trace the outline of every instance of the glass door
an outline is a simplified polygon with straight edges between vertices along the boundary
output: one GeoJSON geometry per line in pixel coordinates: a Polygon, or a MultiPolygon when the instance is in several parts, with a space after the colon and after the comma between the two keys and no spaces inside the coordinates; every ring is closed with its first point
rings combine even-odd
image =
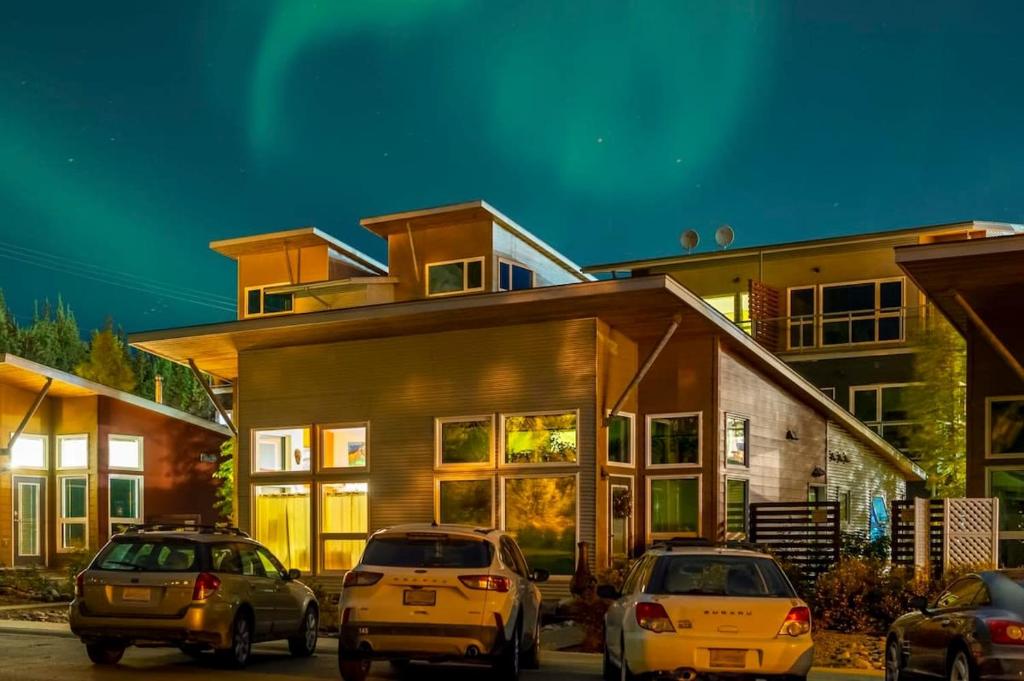
{"type": "Polygon", "coordinates": [[[13,504],[14,536],[14,564],[19,566],[44,564],[43,534],[45,499],[45,478],[15,476],[13,480],[14,494],[13,504]]]}

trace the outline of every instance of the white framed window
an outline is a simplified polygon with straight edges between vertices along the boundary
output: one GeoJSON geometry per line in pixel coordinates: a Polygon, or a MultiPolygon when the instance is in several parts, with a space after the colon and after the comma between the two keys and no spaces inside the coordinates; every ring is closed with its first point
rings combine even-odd
{"type": "Polygon", "coordinates": [[[826,485],[817,483],[808,483],[808,502],[824,502],[828,501],[827,496],[827,489],[826,485]]]}
{"type": "Polygon", "coordinates": [[[647,468],[697,467],[701,466],[701,444],[702,412],[680,412],[678,413],[650,414],[646,416],[647,436],[647,468]]]}
{"type": "Polygon", "coordinates": [[[320,484],[320,565],[322,573],[343,573],[353,568],[358,562],[366,543],[369,527],[368,481],[334,482],[320,484]]]}
{"type": "Polygon", "coordinates": [[[279,283],[248,287],[244,288],[244,317],[255,317],[274,316],[293,312],[294,304],[294,293],[269,293],[266,289],[282,286],[287,286],[291,282],[279,282],[279,283]]]}
{"type": "Polygon", "coordinates": [[[834,401],[837,401],[836,391],[836,387],[824,387],[819,389],[823,393],[828,397],[834,401]]]}
{"type": "Polygon", "coordinates": [[[426,275],[425,279],[426,295],[430,297],[452,295],[479,291],[483,291],[485,287],[484,265],[485,257],[474,258],[435,262],[426,264],[426,275]]]}
{"type": "Polygon", "coordinates": [[[501,466],[519,466],[576,465],[578,460],[578,438],[577,427],[579,415],[577,410],[564,411],[542,411],[500,415],[501,466]]]}
{"type": "Polygon", "coordinates": [[[264,428],[253,428],[251,442],[252,470],[253,474],[290,472],[311,472],[311,428],[307,426],[296,426],[294,427],[264,428]]]}
{"type": "Polygon", "coordinates": [[[89,461],[89,438],[88,434],[57,435],[57,469],[84,469],[88,467],[89,461]]]}
{"type": "Polygon", "coordinates": [[[89,544],[88,529],[88,518],[89,496],[88,477],[84,475],[57,476],[60,497],[59,505],[58,552],[81,551],[87,549],[89,544]]]}
{"type": "Polygon", "coordinates": [[[477,527],[495,527],[495,480],[493,476],[475,476],[467,475],[435,477],[435,519],[438,523],[465,525],[477,527]]]}
{"type": "Polygon", "coordinates": [[[816,347],[816,334],[817,290],[815,286],[804,286],[802,287],[792,287],[787,290],[788,304],[787,329],[787,340],[789,349],[800,349],[816,347]]]}
{"type": "Polygon", "coordinates": [[[500,517],[502,528],[515,538],[531,569],[542,568],[548,570],[551,575],[568,577],[574,573],[580,520],[579,515],[579,474],[538,474],[509,475],[500,477],[501,508],[500,517]]]}
{"type": "Polygon", "coordinates": [[[143,498],[144,477],[140,475],[109,474],[108,479],[108,516],[110,533],[112,534],[120,527],[144,523],[143,498]]]}
{"type": "Polygon", "coordinates": [[[993,396],[985,398],[985,424],[986,458],[994,459],[1007,458],[1024,458],[1024,395],[1009,395],[1007,396],[993,396]]]}
{"type": "Polygon", "coordinates": [[[646,477],[647,495],[647,512],[646,517],[648,541],[678,537],[694,537],[700,535],[702,518],[702,477],[698,474],[691,475],[666,475],[650,476],[646,477]]]}
{"type": "MultiPolygon", "coordinates": [[[[324,470],[338,470],[367,469],[369,464],[368,454],[369,442],[369,422],[352,422],[326,425],[320,428],[320,468],[324,470]]],[[[292,458],[294,464],[294,451],[292,458]]],[[[274,442],[279,443],[275,438],[274,442]]]]}
{"type": "Polygon", "coordinates": [[[535,275],[534,271],[513,261],[503,258],[498,258],[498,291],[510,291],[531,289],[535,287],[535,275]]]}
{"type": "Polygon", "coordinates": [[[312,494],[316,492],[308,481],[301,484],[279,483],[256,484],[252,486],[253,538],[259,541],[288,568],[295,568],[307,573],[313,569],[311,545],[315,539],[312,534],[312,494]]]}
{"type": "Polygon", "coordinates": [[[897,278],[860,281],[819,285],[820,321],[820,342],[822,347],[865,343],[898,342],[903,340],[904,278],[897,278]]]}
{"type": "Polygon", "coordinates": [[[108,440],[108,467],[112,469],[135,470],[142,470],[144,466],[144,442],[142,436],[120,435],[109,435],[108,440]]]}
{"type": "Polygon", "coordinates": [[[986,467],[985,478],[985,496],[997,498],[999,502],[999,521],[998,534],[1000,567],[1019,567],[1024,565],[1024,513],[1024,467],[1020,466],[1006,465],[986,467]]]}
{"type": "Polygon", "coordinates": [[[908,390],[913,384],[885,384],[854,386],[850,387],[850,410],[856,417],[878,433],[885,440],[905,453],[910,453],[911,439],[919,423],[910,419],[908,407],[908,390]]]}
{"type": "Polygon", "coordinates": [[[458,417],[440,417],[435,419],[435,466],[440,469],[476,469],[493,467],[495,458],[494,415],[485,415],[458,417]]]}
{"type": "Polygon", "coordinates": [[[12,469],[31,470],[46,470],[48,466],[48,442],[49,438],[45,435],[22,433],[17,439],[11,451],[11,461],[10,465],[12,469]]]}
{"type": "Polygon", "coordinates": [[[750,419],[740,415],[726,413],[725,418],[725,463],[729,466],[737,466],[750,467],[750,419]]]}
{"type": "Polygon", "coordinates": [[[749,508],[749,483],[748,479],[729,476],[725,478],[724,484],[725,488],[725,524],[726,538],[733,540],[745,540],[747,536],[749,508]]]}
{"type": "Polygon", "coordinates": [[[635,431],[635,414],[620,411],[616,415],[609,418],[606,428],[606,457],[607,463],[612,465],[634,467],[635,463],[634,453],[635,431]]]}

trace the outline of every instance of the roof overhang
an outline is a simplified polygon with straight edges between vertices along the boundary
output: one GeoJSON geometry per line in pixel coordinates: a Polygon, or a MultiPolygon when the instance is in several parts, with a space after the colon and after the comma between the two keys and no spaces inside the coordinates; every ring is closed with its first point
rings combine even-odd
{"type": "Polygon", "coordinates": [[[8,385],[28,392],[39,393],[48,379],[52,379],[47,395],[51,397],[68,398],[103,396],[118,400],[141,408],[196,425],[226,436],[231,436],[229,429],[221,425],[165,405],[122,391],[10,354],[0,354],[0,384],[8,385]]]}
{"type": "Polygon", "coordinates": [[[236,260],[242,256],[315,246],[326,246],[355,264],[374,274],[387,274],[387,267],[373,258],[315,227],[304,227],[295,229],[215,241],[209,244],[210,248],[220,254],[236,260]]]}
{"type": "Polygon", "coordinates": [[[883,439],[693,293],[666,275],[599,281],[510,292],[477,294],[245,320],[130,335],[131,345],[178,363],[193,359],[202,370],[231,381],[238,377],[238,353],[250,350],[407,335],[558,320],[599,318],[634,339],[659,338],[674,319],[680,319],[678,335],[715,333],[737,353],[818,412],[839,423],[885,458],[907,479],[924,479],[923,471],[883,439]]]}

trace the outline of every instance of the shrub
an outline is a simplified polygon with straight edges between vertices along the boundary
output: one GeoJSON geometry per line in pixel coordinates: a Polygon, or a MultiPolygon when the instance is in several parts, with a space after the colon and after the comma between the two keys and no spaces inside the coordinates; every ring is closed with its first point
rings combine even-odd
{"type": "Polygon", "coordinates": [[[853,557],[881,561],[885,561],[889,559],[891,546],[889,538],[886,534],[873,539],[863,532],[842,532],[840,552],[842,557],[853,557]]]}
{"type": "Polygon", "coordinates": [[[875,632],[879,625],[872,610],[884,591],[882,570],[883,565],[877,561],[847,558],[841,560],[832,569],[818,576],[811,603],[814,610],[816,624],[823,628],[849,633],[875,632]]]}

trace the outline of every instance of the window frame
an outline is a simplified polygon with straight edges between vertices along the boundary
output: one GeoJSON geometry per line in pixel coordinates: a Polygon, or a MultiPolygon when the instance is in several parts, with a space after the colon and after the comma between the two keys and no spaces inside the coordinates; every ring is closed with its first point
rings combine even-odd
{"type": "MultiPolygon", "coordinates": [[[[371,453],[370,448],[371,429],[369,420],[361,421],[345,421],[319,424],[315,426],[317,450],[311,453],[311,463],[315,459],[315,467],[317,472],[336,474],[345,474],[350,473],[364,475],[370,471],[371,463],[371,453]],[[325,462],[325,433],[330,430],[360,428],[365,429],[365,464],[361,466],[339,467],[327,466],[325,462]]],[[[294,470],[277,472],[265,471],[261,473],[262,475],[278,473],[292,474],[297,473],[307,473],[312,474],[313,471],[294,470]]],[[[259,430],[274,430],[273,428],[269,429],[262,428],[259,430]]],[[[311,437],[311,444],[315,439],[311,437]]]]}
{"type": "Polygon", "coordinates": [[[786,350],[803,350],[816,348],[820,346],[819,341],[818,315],[820,294],[816,285],[786,287],[786,319],[787,323],[786,334],[786,350]],[[798,321],[793,320],[797,318],[792,312],[792,292],[810,290],[813,294],[812,311],[811,315],[800,315],[798,321]],[[812,326],[812,341],[810,345],[803,345],[803,326],[812,326]],[[800,337],[801,341],[800,345],[792,345],[792,331],[793,327],[801,327],[800,337]]]}
{"type": "MultiPolygon", "coordinates": [[[[14,443],[16,448],[17,442],[24,438],[36,441],[42,441],[43,445],[43,464],[41,467],[29,466],[17,466],[14,462],[14,446],[10,450],[10,471],[50,471],[50,455],[50,438],[47,434],[22,432],[14,443]]],[[[13,436],[13,430],[10,435],[13,436]]]]}
{"type": "Polygon", "coordinates": [[[496,464],[497,436],[497,430],[495,422],[495,413],[477,415],[442,417],[434,417],[434,470],[442,471],[477,470],[475,471],[494,469],[496,464]],[[487,461],[476,463],[443,463],[442,458],[442,428],[444,424],[487,420],[490,424],[489,450],[487,461]]]}
{"type": "Polygon", "coordinates": [[[471,257],[429,262],[424,264],[424,292],[426,297],[431,298],[452,296],[485,291],[487,287],[486,268],[486,256],[475,256],[471,257]],[[430,267],[449,265],[463,262],[463,286],[462,290],[434,293],[430,292],[430,267]],[[481,286],[472,288],[468,288],[468,266],[469,262],[481,262],[481,286]]]}
{"type": "Polygon", "coordinates": [[[319,552],[317,541],[319,528],[319,524],[314,525],[314,518],[318,522],[319,518],[314,516],[314,512],[320,509],[315,505],[319,503],[318,499],[315,495],[319,493],[318,486],[312,475],[312,471],[300,471],[309,475],[306,479],[298,480],[287,479],[281,480],[261,480],[251,481],[249,486],[250,492],[248,501],[250,505],[250,521],[251,537],[262,545],[266,540],[256,535],[259,527],[259,513],[257,500],[257,489],[263,487],[307,487],[309,500],[307,508],[309,514],[309,531],[308,542],[310,569],[311,574],[315,574],[320,561],[318,556],[314,561],[314,551],[319,552]]]}
{"type": "Polygon", "coordinates": [[[108,473],[107,480],[108,538],[114,534],[113,528],[115,524],[121,525],[144,524],[145,520],[144,501],[144,476],[140,474],[130,474],[108,473]],[[137,497],[137,515],[131,518],[119,516],[115,517],[112,512],[111,486],[110,482],[116,479],[122,479],[133,480],[137,482],[135,490],[137,497]]]}
{"type": "Polygon", "coordinates": [[[723,477],[724,525],[724,533],[727,540],[737,540],[744,541],[749,536],[750,504],[750,479],[746,477],[731,475],[727,475],[723,477]],[[743,533],[730,533],[728,525],[729,524],[728,513],[729,504],[728,489],[730,482],[738,482],[744,484],[743,533]]]}
{"type": "Polygon", "coordinates": [[[690,474],[677,474],[651,475],[645,476],[645,538],[648,545],[659,539],[670,539],[676,537],[701,537],[704,517],[703,508],[703,473],[692,473],[690,474]],[[652,506],[652,482],[656,480],[680,480],[683,479],[697,479],[697,528],[695,532],[661,532],[655,533],[652,528],[653,511],[652,506]]]}
{"type": "MultiPolygon", "coordinates": [[[[361,479],[320,481],[315,483],[318,504],[315,531],[316,537],[317,561],[318,575],[342,575],[355,568],[358,562],[348,569],[326,569],[325,564],[326,551],[324,542],[332,540],[363,541],[364,547],[370,536],[372,528],[370,498],[370,480],[367,476],[361,479]],[[366,531],[362,533],[354,532],[327,532],[323,531],[325,512],[325,488],[335,485],[356,484],[366,484],[367,522],[366,531]]],[[[314,531],[312,516],[309,530],[314,531]]]]}
{"type": "MultiPolygon", "coordinates": [[[[1015,465],[1003,465],[985,466],[984,471],[985,493],[985,498],[992,498],[992,472],[1017,472],[1024,473],[1024,463],[1015,465]]],[[[1002,531],[996,526],[996,542],[1018,540],[1024,540],[1024,530],[1012,530],[1002,531]]]]}
{"type": "Polygon", "coordinates": [[[608,425],[603,425],[605,440],[605,445],[604,450],[605,458],[604,463],[610,466],[622,469],[635,470],[637,462],[636,449],[637,430],[636,429],[636,413],[621,410],[614,416],[619,417],[625,417],[629,422],[629,428],[630,430],[628,442],[629,446],[629,458],[628,462],[619,462],[610,460],[610,422],[611,414],[610,410],[606,412],[606,416],[609,420],[608,425]]]}
{"type": "Polygon", "coordinates": [[[88,473],[75,473],[56,476],[59,499],[57,505],[57,526],[56,549],[57,553],[76,553],[80,551],[88,551],[90,544],[89,511],[90,494],[89,477],[88,473]],[[80,518],[69,518],[66,514],[64,485],[67,480],[85,480],[85,515],[80,518]],[[85,529],[85,546],[82,550],[65,546],[64,537],[64,529],[65,525],[82,525],[85,529]]]}
{"type": "Polygon", "coordinates": [[[559,467],[568,468],[580,468],[580,408],[559,410],[544,410],[509,412],[498,413],[498,441],[496,453],[498,469],[550,469],[559,467]],[[546,463],[506,463],[506,419],[510,417],[553,416],[563,416],[570,414],[575,415],[576,431],[576,461],[562,461],[546,463]]]}
{"type": "MultiPolygon", "coordinates": [[[[575,534],[573,550],[573,564],[577,564],[579,557],[579,545],[581,533],[581,499],[580,472],[552,471],[551,472],[511,473],[498,476],[498,517],[499,529],[503,532],[509,532],[506,520],[506,480],[512,480],[537,478],[541,479],[550,478],[565,478],[572,477],[575,481],[575,511],[574,530],[575,534]]],[[[567,582],[572,579],[572,575],[553,575],[549,576],[552,582],[567,582]]],[[[523,553],[529,565],[529,560],[523,553]]]]}
{"type": "Polygon", "coordinates": [[[291,314],[295,314],[295,298],[294,293],[290,293],[292,300],[292,309],[285,311],[268,313],[264,311],[266,307],[265,303],[266,289],[281,286],[289,286],[293,282],[286,281],[273,283],[243,287],[242,315],[243,319],[265,317],[272,317],[291,314]],[[253,290],[260,290],[260,313],[250,313],[248,307],[248,302],[249,292],[253,290]]]}
{"type": "Polygon", "coordinates": [[[753,335],[753,321],[750,308],[750,291],[749,289],[730,292],[700,296],[703,302],[724,316],[732,323],[749,335],[753,335]],[[711,300],[716,299],[724,300],[731,297],[733,310],[731,314],[724,314],[711,300]],[[742,319],[745,313],[748,319],[742,319]]]}
{"type": "Polygon", "coordinates": [[[906,276],[897,276],[818,284],[815,314],[817,322],[817,347],[824,349],[865,346],[874,344],[885,345],[899,344],[906,342],[906,321],[905,316],[907,293],[906,276]],[[839,318],[826,320],[823,307],[825,289],[870,284],[874,284],[874,306],[871,311],[865,310],[847,313],[847,320],[851,325],[850,340],[844,343],[825,343],[823,325],[827,322],[843,321],[839,318]],[[898,281],[901,285],[901,294],[900,305],[896,308],[881,308],[881,285],[898,281]],[[852,321],[874,319],[874,339],[869,341],[852,341],[852,321]],[[879,327],[880,319],[895,318],[899,320],[900,333],[898,338],[883,340],[879,338],[879,327]]]}
{"type": "Polygon", "coordinates": [[[433,494],[434,502],[434,520],[439,524],[446,524],[441,517],[441,484],[448,482],[481,482],[485,481],[490,483],[491,491],[490,527],[497,527],[498,501],[497,497],[498,493],[495,489],[495,475],[479,474],[475,475],[468,473],[457,475],[434,476],[433,494]]]}
{"type": "Polygon", "coordinates": [[[107,438],[107,466],[108,470],[132,471],[143,471],[145,468],[145,436],[116,433],[110,433],[107,438]],[[138,443],[138,455],[139,463],[138,467],[134,467],[116,466],[112,465],[110,457],[110,443],[115,440],[124,441],[133,441],[138,443]]]}
{"type": "Polygon", "coordinates": [[[495,284],[495,289],[500,292],[509,292],[536,288],[536,271],[533,269],[518,261],[501,256],[497,256],[497,262],[495,284]],[[531,275],[531,282],[529,289],[517,289],[511,288],[512,280],[512,267],[517,267],[529,271],[531,275]],[[501,288],[501,264],[506,264],[510,266],[509,279],[510,288],[501,288]]]}
{"type": "Polygon", "coordinates": [[[69,433],[56,435],[56,446],[55,469],[59,471],[64,470],[74,471],[75,470],[88,470],[90,462],[90,440],[89,433],[69,433]],[[86,448],[86,461],[84,465],[78,466],[68,466],[62,465],[62,458],[63,444],[65,440],[81,439],[85,438],[86,448]]]}
{"type": "Polygon", "coordinates": [[[723,461],[726,468],[735,469],[749,469],[751,465],[751,418],[747,415],[736,412],[724,412],[723,429],[723,461]],[[744,459],[742,463],[729,460],[728,442],[729,424],[730,419],[738,419],[743,421],[744,425],[744,459]]]}
{"type": "Polygon", "coordinates": [[[821,496],[824,501],[828,502],[828,486],[824,483],[817,483],[811,482],[807,484],[807,501],[811,503],[822,503],[820,502],[811,501],[811,490],[821,490],[821,493],[817,496],[821,496]]]}
{"type": "Polygon", "coordinates": [[[819,389],[823,394],[834,402],[837,402],[837,392],[835,387],[823,387],[819,389]]]}
{"type": "MultiPolygon", "coordinates": [[[[985,411],[984,424],[985,450],[985,459],[990,460],[1024,459],[1024,452],[1016,453],[992,453],[992,403],[997,402],[1019,401],[1024,402],[1024,395],[991,395],[985,397],[984,406],[985,411]]],[[[1024,538],[1024,532],[1021,537],[1024,538]]]]}
{"type": "Polygon", "coordinates": [[[684,412],[652,413],[645,414],[645,447],[646,453],[645,468],[651,470],[684,469],[699,469],[703,467],[703,411],[698,411],[684,412]],[[651,424],[653,419],[688,417],[697,416],[698,423],[697,430],[698,437],[697,448],[697,461],[693,463],[679,463],[657,464],[653,463],[652,429],[651,424]]]}
{"type": "MultiPolygon", "coordinates": [[[[275,476],[282,476],[286,478],[300,477],[305,476],[311,478],[314,474],[314,469],[318,467],[320,455],[319,451],[314,451],[313,444],[318,446],[314,449],[319,450],[318,435],[315,430],[313,424],[302,425],[258,426],[250,428],[250,467],[249,471],[250,477],[258,479],[275,476]],[[258,470],[257,465],[258,448],[256,444],[257,433],[267,431],[282,431],[285,430],[309,430],[311,447],[310,456],[310,469],[258,470]]],[[[333,473],[347,469],[326,469],[333,473]]],[[[369,465],[369,451],[367,451],[367,468],[369,465]]],[[[359,468],[354,470],[363,472],[367,469],[359,468]]],[[[286,458],[291,452],[284,452],[286,458]]]]}
{"type": "MultiPolygon", "coordinates": [[[[875,419],[862,422],[884,439],[883,432],[886,426],[915,426],[921,423],[911,419],[883,420],[883,391],[888,388],[908,388],[921,384],[913,382],[881,383],[849,386],[848,405],[848,410],[856,419],[855,406],[855,397],[857,392],[875,392],[875,419]]],[[[906,456],[909,452],[903,452],[906,456]]]]}

